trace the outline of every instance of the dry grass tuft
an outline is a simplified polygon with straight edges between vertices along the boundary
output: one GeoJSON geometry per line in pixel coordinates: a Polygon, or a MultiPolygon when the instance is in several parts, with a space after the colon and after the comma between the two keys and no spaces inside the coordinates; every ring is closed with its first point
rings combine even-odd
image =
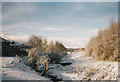
{"type": "Polygon", "coordinates": [[[86,76],[89,77],[94,75],[96,70],[94,68],[90,68],[86,70],[85,69],[86,76]]]}
{"type": "Polygon", "coordinates": [[[92,56],[94,58],[98,60],[102,60],[113,61],[117,61],[120,56],[118,56],[118,38],[119,40],[118,35],[118,23],[115,22],[111,22],[111,23],[110,27],[103,30],[99,30],[98,33],[98,35],[96,37],[92,37],[86,48],[86,52],[88,56],[92,56]]]}

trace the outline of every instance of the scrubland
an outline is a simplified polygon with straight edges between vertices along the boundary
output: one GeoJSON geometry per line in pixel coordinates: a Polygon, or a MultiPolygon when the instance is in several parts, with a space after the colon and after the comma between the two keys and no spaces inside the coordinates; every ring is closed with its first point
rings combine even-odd
{"type": "Polygon", "coordinates": [[[90,56],[94,58],[94,59],[108,61],[118,61],[118,60],[120,57],[118,53],[118,49],[119,51],[118,46],[119,48],[118,43],[119,40],[118,35],[118,23],[114,22],[111,22],[111,24],[108,28],[104,29],[100,29],[98,32],[97,36],[91,38],[87,46],[86,47],[85,51],[86,51],[87,56],[90,56]]]}

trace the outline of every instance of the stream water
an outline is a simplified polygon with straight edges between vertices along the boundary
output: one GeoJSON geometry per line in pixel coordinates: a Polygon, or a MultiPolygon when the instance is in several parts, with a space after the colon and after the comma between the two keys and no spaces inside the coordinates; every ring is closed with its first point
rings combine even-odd
{"type": "MultiPolygon", "coordinates": [[[[41,76],[45,77],[50,78],[51,81],[55,82],[62,81],[62,78],[56,77],[58,76],[54,76],[50,74],[49,75],[46,71],[46,73],[42,75],[41,76]]],[[[58,63],[63,66],[71,65],[73,63],[58,63]]],[[[38,71],[34,69],[38,74],[39,72],[38,71]]]]}

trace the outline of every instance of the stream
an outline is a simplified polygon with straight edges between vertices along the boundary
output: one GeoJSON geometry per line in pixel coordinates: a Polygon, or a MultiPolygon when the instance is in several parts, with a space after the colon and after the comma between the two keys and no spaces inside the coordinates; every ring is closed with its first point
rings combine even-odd
{"type": "MultiPolygon", "coordinates": [[[[45,77],[50,78],[50,80],[54,82],[63,81],[62,78],[60,78],[56,76],[50,74],[46,72],[45,74],[41,75],[41,76],[45,77]]],[[[59,65],[64,66],[71,65],[73,63],[59,63],[59,65]]],[[[38,74],[39,72],[38,71],[34,69],[38,74]]],[[[49,70],[48,69],[48,71],[49,71],[49,70]]]]}
{"type": "MultiPolygon", "coordinates": [[[[46,73],[47,74],[41,75],[45,77],[52,78],[50,80],[54,82],[63,81],[62,78],[60,78],[56,76],[54,76],[50,74],[46,73]]],[[[59,65],[65,66],[73,64],[71,63],[59,63],[59,65]]]]}

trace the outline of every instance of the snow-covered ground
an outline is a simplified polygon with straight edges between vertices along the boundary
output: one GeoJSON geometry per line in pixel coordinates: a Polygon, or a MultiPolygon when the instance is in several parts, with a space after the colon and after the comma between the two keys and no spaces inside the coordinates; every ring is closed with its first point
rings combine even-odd
{"type": "MultiPolygon", "coordinates": [[[[52,76],[54,76],[63,80],[117,80],[119,78],[118,75],[118,62],[109,62],[97,61],[90,57],[88,57],[84,54],[86,53],[82,51],[80,52],[72,53],[72,54],[70,53],[65,57],[62,59],[61,63],[73,63],[70,65],[63,66],[59,64],[51,64],[49,65],[49,69],[47,73],[52,76]]],[[[18,60],[20,59],[16,57],[0,57],[0,61],[2,58],[2,68],[0,68],[0,74],[2,74],[2,79],[5,80],[48,80],[50,79],[41,76],[29,67],[24,64],[18,60]]],[[[120,73],[119,74],[120,76],[120,73]]]]}
{"type": "Polygon", "coordinates": [[[70,63],[70,62],[73,64],[65,66],[61,66],[60,64],[51,64],[49,65],[49,69],[48,73],[51,75],[56,76],[59,78],[62,78],[62,80],[117,80],[118,78],[118,62],[109,62],[97,61],[92,58],[86,56],[85,53],[86,52],[75,52],[77,53],[73,53],[66,56],[62,61],[62,63],[70,63]]]}
{"type": "Polygon", "coordinates": [[[18,60],[20,59],[16,57],[0,57],[0,60],[2,60],[2,68],[0,68],[0,74],[2,74],[2,80],[48,80],[50,79],[41,76],[29,67],[24,64],[18,60]]]}

